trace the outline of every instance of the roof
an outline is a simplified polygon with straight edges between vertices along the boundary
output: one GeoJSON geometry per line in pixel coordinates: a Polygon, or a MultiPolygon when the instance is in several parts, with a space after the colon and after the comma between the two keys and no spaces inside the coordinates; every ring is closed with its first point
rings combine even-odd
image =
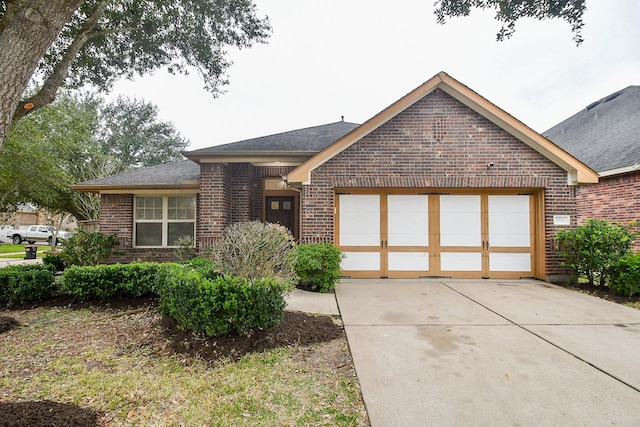
{"type": "Polygon", "coordinates": [[[263,155],[267,156],[278,155],[302,155],[308,157],[319,152],[358,126],[359,124],[341,121],[333,123],[269,135],[192,151],[182,152],[187,158],[197,161],[205,158],[236,157],[249,156],[253,157],[263,155]]]}
{"type": "Polygon", "coordinates": [[[200,175],[200,165],[189,160],[185,160],[139,169],[129,172],[98,179],[87,181],[71,186],[74,189],[84,191],[98,191],[106,189],[112,189],[137,187],[140,188],[181,188],[194,186],[198,188],[197,181],[200,175]]]}
{"type": "Polygon", "coordinates": [[[326,162],[399,114],[435,90],[440,89],[520,140],[552,161],[567,172],[569,184],[588,183],[598,183],[598,177],[596,173],[583,163],[562,149],[504,111],[445,73],[441,72],[379,113],[302,164],[288,174],[288,183],[296,183],[309,184],[311,179],[311,172],[326,162]]]}
{"type": "Polygon", "coordinates": [[[543,133],[549,139],[582,161],[602,175],[607,175],[635,170],[640,170],[640,86],[630,86],[597,101],[543,133]]]}

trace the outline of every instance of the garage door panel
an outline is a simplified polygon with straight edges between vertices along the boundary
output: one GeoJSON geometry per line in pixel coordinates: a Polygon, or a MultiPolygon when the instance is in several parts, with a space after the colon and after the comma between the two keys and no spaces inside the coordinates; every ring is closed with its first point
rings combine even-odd
{"type": "Polygon", "coordinates": [[[391,246],[429,246],[429,209],[428,196],[424,195],[390,195],[387,197],[388,227],[388,244],[391,246]]]}
{"type": "Polygon", "coordinates": [[[339,200],[340,205],[339,228],[339,245],[344,246],[380,246],[380,195],[340,195],[339,200]]]}
{"type": "Polygon", "coordinates": [[[530,196],[526,195],[491,195],[488,197],[489,217],[489,242],[492,247],[530,247],[531,243],[531,227],[530,196]]]}
{"type": "Polygon", "coordinates": [[[478,247],[482,244],[481,229],[481,200],[479,195],[441,195],[439,200],[440,204],[440,246],[455,246],[478,247]]]}
{"type": "Polygon", "coordinates": [[[479,252],[442,252],[440,255],[440,262],[441,271],[446,272],[464,271],[466,272],[471,271],[478,272],[482,272],[482,254],[479,252]]]}
{"type": "Polygon", "coordinates": [[[388,269],[391,271],[429,271],[429,252],[388,252],[388,269]]]}
{"type": "Polygon", "coordinates": [[[497,272],[529,272],[532,270],[531,255],[530,253],[489,253],[489,259],[490,271],[497,272]]]}
{"type": "Polygon", "coordinates": [[[341,269],[344,271],[379,271],[381,268],[380,257],[380,253],[376,252],[343,252],[345,256],[341,264],[341,269]]]}

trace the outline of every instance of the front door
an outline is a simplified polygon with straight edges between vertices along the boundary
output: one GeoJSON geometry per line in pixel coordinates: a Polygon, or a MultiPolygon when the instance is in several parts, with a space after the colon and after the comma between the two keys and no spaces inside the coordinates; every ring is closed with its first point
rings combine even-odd
{"type": "Polygon", "coordinates": [[[295,197],[291,196],[268,196],[266,199],[266,222],[270,223],[279,224],[286,227],[295,235],[295,197]]]}

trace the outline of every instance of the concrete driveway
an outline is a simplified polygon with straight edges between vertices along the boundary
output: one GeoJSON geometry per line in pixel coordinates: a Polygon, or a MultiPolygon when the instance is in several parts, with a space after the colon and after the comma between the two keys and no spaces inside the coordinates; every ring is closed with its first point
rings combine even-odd
{"type": "Polygon", "coordinates": [[[640,311],[535,280],[465,280],[443,279],[403,280],[390,279],[370,280],[345,279],[337,288],[336,296],[368,413],[373,427],[391,426],[640,426],[640,311]]]}

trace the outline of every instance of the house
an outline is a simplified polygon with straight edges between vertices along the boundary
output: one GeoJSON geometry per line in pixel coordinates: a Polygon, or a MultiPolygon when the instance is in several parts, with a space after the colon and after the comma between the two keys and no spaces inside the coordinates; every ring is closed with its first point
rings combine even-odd
{"type": "MultiPolygon", "coordinates": [[[[582,110],[543,133],[549,139],[597,172],[599,176],[599,182],[594,184],[576,187],[576,196],[579,224],[587,218],[605,219],[626,224],[635,220],[640,220],[640,86],[630,86],[592,103],[582,110]]],[[[635,250],[640,250],[640,239],[635,244],[635,250]]]]}
{"type": "Polygon", "coordinates": [[[175,240],[180,235],[194,236],[198,249],[212,244],[226,226],[236,221],[263,220],[286,224],[302,243],[333,242],[347,255],[342,265],[344,275],[352,277],[411,277],[436,276],[510,278],[533,277],[555,281],[567,276],[560,264],[554,243],[556,229],[576,225],[576,188],[599,181],[595,171],[447,74],[441,72],[362,124],[339,122],[183,153],[187,160],[78,184],[73,188],[101,193],[101,232],[118,234],[130,260],[152,253],[157,257],[170,257],[175,240]]]}

